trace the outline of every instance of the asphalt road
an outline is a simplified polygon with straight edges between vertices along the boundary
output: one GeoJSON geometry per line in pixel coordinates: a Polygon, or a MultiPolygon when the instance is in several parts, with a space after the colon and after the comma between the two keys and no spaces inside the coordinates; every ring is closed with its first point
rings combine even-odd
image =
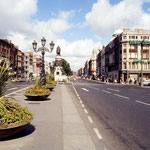
{"type": "Polygon", "coordinates": [[[14,92],[25,88],[30,86],[34,84],[33,82],[17,82],[13,83],[10,83],[7,85],[5,89],[5,93],[4,94],[6,95],[14,92]]]}
{"type": "Polygon", "coordinates": [[[150,150],[150,89],[146,88],[141,88],[132,86],[120,85],[109,85],[97,83],[82,79],[79,79],[74,81],[73,85],[77,93],[80,97],[87,110],[93,121],[94,126],[96,126],[103,138],[100,142],[104,144],[107,149],[112,150],[150,150]]]}

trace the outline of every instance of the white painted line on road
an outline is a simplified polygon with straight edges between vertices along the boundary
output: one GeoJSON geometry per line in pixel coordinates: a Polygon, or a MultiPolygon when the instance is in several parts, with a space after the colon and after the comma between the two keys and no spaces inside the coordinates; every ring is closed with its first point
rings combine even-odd
{"type": "Polygon", "coordinates": [[[116,96],[126,99],[131,99],[129,97],[121,96],[123,95],[113,94],[116,96]]]}
{"type": "Polygon", "coordinates": [[[98,90],[100,89],[94,87],[93,89],[98,90]]]}
{"type": "Polygon", "coordinates": [[[110,90],[117,92],[121,92],[120,91],[115,89],[108,88],[106,89],[110,90]]]}
{"type": "Polygon", "coordinates": [[[13,90],[18,88],[16,87],[12,88],[6,90],[8,91],[13,90]]]}
{"type": "Polygon", "coordinates": [[[84,110],[84,111],[87,115],[88,111],[85,109],[84,110]]]}
{"type": "Polygon", "coordinates": [[[82,107],[85,108],[84,104],[82,104],[82,107]]]}
{"type": "Polygon", "coordinates": [[[84,88],[82,88],[83,90],[88,92],[90,91],[84,88]]]}
{"type": "Polygon", "coordinates": [[[81,99],[79,95],[78,97],[79,101],[81,99]]]}
{"type": "Polygon", "coordinates": [[[73,88],[77,96],[79,96],[74,86],[72,85],[73,88]]]}
{"type": "Polygon", "coordinates": [[[98,139],[102,140],[103,138],[101,134],[100,134],[98,129],[97,128],[93,128],[96,134],[98,139]]]}
{"type": "Polygon", "coordinates": [[[150,104],[148,103],[147,103],[140,101],[136,100],[136,102],[144,105],[150,106],[150,104]]]}
{"type": "Polygon", "coordinates": [[[88,115],[88,119],[90,123],[93,123],[93,121],[91,117],[89,116],[88,115]]]}
{"type": "Polygon", "coordinates": [[[102,90],[103,92],[111,94],[111,92],[104,90],[102,90]]]}
{"type": "Polygon", "coordinates": [[[8,96],[12,94],[16,94],[16,93],[24,90],[32,86],[28,86],[28,87],[23,88],[19,90],[15,91],[5,95],[3,96],[8,96]]]}
{"type": "Polygon", "coordinates": [[[81,99],[80,101],[81,105],[83,103],[81,99]]]}

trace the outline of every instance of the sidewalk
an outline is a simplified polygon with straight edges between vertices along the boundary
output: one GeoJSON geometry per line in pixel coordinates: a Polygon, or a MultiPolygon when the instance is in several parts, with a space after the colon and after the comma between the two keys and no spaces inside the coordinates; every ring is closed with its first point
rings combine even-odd
{"type": "Polygon", "coordinates": [[[49,99],[44,101],[28,101],[24,95],[23,94],[24,91],[20,92],[20,91],[15,94],[9,96],[15,97],[14,98],[23,106],[27,106],[32,113],[34,114],[34,118],[30,125],[24,130],[12,138],[8,139],[4,141],[0,141],[0,150],[86,150],[96,150],[95,146],[92,141],[89,134],[74,105],[71,97],[67,90],[66,85],[60,85],[58,84],[52,93],[49,97],[49,99]]]}

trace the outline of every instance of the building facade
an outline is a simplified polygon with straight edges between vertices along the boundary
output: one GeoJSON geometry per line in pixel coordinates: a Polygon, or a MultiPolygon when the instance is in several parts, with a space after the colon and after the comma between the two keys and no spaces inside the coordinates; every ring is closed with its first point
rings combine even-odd
{"type": "Polygon", "coordinates": [[[105,69],[107,78],[111,81],[117,80],[119,82],[126,82],[139,83],[141,79],[141,67],[143,64],[143,75],[144,79],[150,80],[150,31],[145,30],[141,29],[137,29],[134,31],[132,31],[128,29],[124,29],[122,33],[117,35],[116,36],[105,48],[105,69]],[[143,58],[142,55],[142,51],[143,53],[143,58]]]}
{"type": "Polygon", "coordinates": [[[9,66],[11,69],[11,75],[12,77],[16,77],[17,75],[18,66],[16,65],[18,65],[17,62],[17,58],[18,48],[12,43],[6,39],[0,39],[0,63],[3,62],[5,62],[8,68],[9,66]]]}
{"type": "Polygon", "coordinates": [[[41,56],[39,55],[33,55],[33,75],[36,79],[36,77],[40,77],[41,69],[41,56]]]}
{"type": "Polygon", "coordinates": [[[92,57],[89,61],[89,73],[90,79],[92,79],[96,78],[96,63],[97,51],[94,49],[92,52],[92,57]]]}
{"type": "Polygon", "coordinates": [[[99,80],[101,77],[101,50],[100,48],[96,58],[96,76],[99,80]]]}
{"type": "Polygon", "coordinates": [[[29,56],[29,79],[32,79],[33,77],[33,52],[26,52],[29,56]]]}
{"type": "Polygon", "coordinates": [[[85,63],[84,68],[84,72],[83,70],[84,74],[83,72],[85,78],[89,78],[89,61],[88,59],[85,63]]]}

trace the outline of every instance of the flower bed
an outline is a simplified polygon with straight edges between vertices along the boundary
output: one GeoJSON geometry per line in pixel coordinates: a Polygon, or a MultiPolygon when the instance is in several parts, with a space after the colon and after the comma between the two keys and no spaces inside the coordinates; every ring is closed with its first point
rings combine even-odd
{"type": "Polygon", "coordinates": [[[26,96],[44,96],[52,94],[50,93],[52,92],[48,89],[44,87],[38,86],[33,87],[28,89],[27,88],[24,94],[26,96]]]}
{"type": "Polygon", "coordinates": [[[46,88],[50,90],[53,90],[54,89],[54,85],[52,84],[46,84],[45,87],[46,88]]]}
{"type": "Polygon", "coordinates": [[[11,100],[7,98],[1,97],[0,100],[0,130],[3,129],[11,128],[20,126],[24,125],[28,123],[33,119],[33,116],[26,106],[25,108],[24,108],[19,105],[19,104],[14,102],[11,100]]]}

